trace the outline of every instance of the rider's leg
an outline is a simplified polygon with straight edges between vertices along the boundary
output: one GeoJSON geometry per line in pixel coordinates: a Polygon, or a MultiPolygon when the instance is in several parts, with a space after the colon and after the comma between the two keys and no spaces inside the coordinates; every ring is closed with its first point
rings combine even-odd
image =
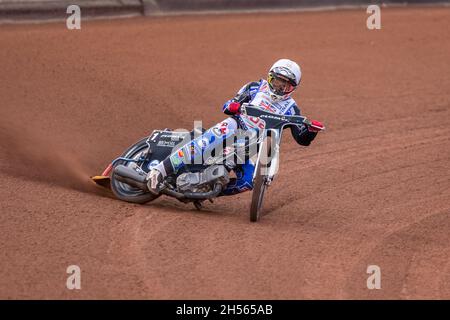
{"type": "Polygon", "coordinates": [[[235,171],[237,177],[234,181],[230,181],[226,188],[220,195],[232,195],[253,189],[253,174],[255,169],[254,165],[251,161],[247,159],[245,163],[236,168],[235,171]]]}
{"type": "Polygon", "coordinates": [[[205,160],[205,156],[209,154],[217,147],[221,150],[220,146],[222,146],[224,141],[234,135],[238,127],[236,120],[232,118],[227,118],[206,131],[200,136],[181,147],[175,150],[164,160],[153,168],[148,174],[147,178],[148,182],[147,184],[150,192],[155,193],[159,192],[158,187],[159,183],[168,175],[175,173],[187,164],[201,164],[205,160]]]}

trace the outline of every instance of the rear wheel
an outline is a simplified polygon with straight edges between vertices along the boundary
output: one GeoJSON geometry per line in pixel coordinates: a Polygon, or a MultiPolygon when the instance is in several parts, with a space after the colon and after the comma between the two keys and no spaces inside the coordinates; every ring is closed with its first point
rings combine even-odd
{"type": "Polygon", "coordinates": [[[269,135],[261,145],[261,155],[259,161],[256,165],[255,178],[253,184],[253,189],[251,206],[250,211],[250,222],[256,222],[260,220],[264,195],[267,187],[267,176],[266,174],[268,166],[268,157],[270,154],[271,138],[269,135]]]}
{"type": "MultiPolygon", "coordinates": [[[[121,160],[115,163],[111,176],[111,189],[114,194],[118,199],[129,202],[142,204],[153,200],[159,197],[159,195],[155,195],[147,191],[142,190],[138,188],[133,187],[123,182],[118,181],[115,177],[114,168],[119,165],[131,166],[136,164],[133,162],[129,162],[121,160]]],[[[147,151],[148,147],[146,142],[147,138],[142,139],[133,145],[122,154],[121,157],[130,158],[138,160],[143,153],[147,151]]]]}

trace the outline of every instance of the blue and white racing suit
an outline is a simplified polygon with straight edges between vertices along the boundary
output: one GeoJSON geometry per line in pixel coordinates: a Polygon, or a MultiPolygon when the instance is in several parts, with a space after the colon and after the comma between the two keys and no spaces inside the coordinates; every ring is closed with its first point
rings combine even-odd
{"type": "MultiPolygon", "coordinates": [[[[241,104],[248,103],[263,110],[279,114],[288,115],[300,115],[300,111],[294,100],[290,98],[280,101],[275,102],[271,99],[268,84],[266,80],[261,79],[260,81],[251,82],[243,86],[238,92],[234,98],[226,102],[223,107],[223,112],[231,116],[207,130],[199,137],[173,152],[170,156],[156,167],[164,176],[178,171],[188,163],[193,163],[185,160],[190,156],[192,161],[196,156],[205,154],[205,151],[209,151],[234,135],[238,129],[249,130],[257,130],[262,127],[259,118],[248,117],[244,115],[236,114],[231,113],[228,107],[233,102],[237,102],[241,104]]],[[[230,179],[230,182],[222,193],[222,195],[230,195],[253,189],[253,179],[254,165],[250,160],[246,160],[244,164],[238,164],[232,169],[236,174],[236,179],[230,179]]],[[[294,138],[300,145],[308,146],[315,137],[317,133],[308,131],[305,125],[291,127],[291,131],[294,138]]]]}

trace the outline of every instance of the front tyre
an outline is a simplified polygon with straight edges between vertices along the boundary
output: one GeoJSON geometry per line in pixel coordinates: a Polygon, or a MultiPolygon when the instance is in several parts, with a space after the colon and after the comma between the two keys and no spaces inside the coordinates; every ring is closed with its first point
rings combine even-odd
{"type": "Polygon", "coordinates": [[[271,142],[271,138],[269,135],[261,145],[261,149],[262,148],[258,163],[256,165],[255,174],[255,178],[253,184],[253,188],[251,205],[250,212],[250,222],[256,222],[260,220],[261,214],[263,201],[265,190],[267,187],[267,175],[265,174],[267,171],[269,161],[268,160],[270,154],[271,142]]]}
{"type": "MultiPolygon", "coordinates": [[[[147,191],[142,190],[131,186],[123,182],[118,181],[115,177],[114,168],[119,165],[131,166],[136,164],[133,162],[129,162],[122,160],[116,162],[113,168],[111,176],[111,189],[114,195],[119,199],[125,201],[134,203],[143,204],[154,200],[159,197],[159,195],[155,195],[147,191]]],[[[133,145],[124,152],[121,156],[125,158],[139,159],[142,154],[147,151],[148,147],[147,142],[146,144],[147,137],[142,139],[133,145]]]]}

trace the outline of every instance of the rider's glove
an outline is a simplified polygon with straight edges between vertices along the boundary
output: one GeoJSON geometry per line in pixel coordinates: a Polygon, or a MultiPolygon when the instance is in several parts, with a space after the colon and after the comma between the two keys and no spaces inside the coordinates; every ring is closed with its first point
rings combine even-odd
{"type": "Polygon", "coordinates": [[[324,129],[325,128],[323,124],[320,122],[316,120],[313,120],[309,121],[309,120],[305,123],[307,126],[307,128],[309,132],[318,132],[324,129]]]}
{"type": "Polygon", "coordinates": [[[239,102],[232,102],[228,105],[228,109],[231,113],[235,114],[239,114],[240,113],[241,105],[239,102]]]}

